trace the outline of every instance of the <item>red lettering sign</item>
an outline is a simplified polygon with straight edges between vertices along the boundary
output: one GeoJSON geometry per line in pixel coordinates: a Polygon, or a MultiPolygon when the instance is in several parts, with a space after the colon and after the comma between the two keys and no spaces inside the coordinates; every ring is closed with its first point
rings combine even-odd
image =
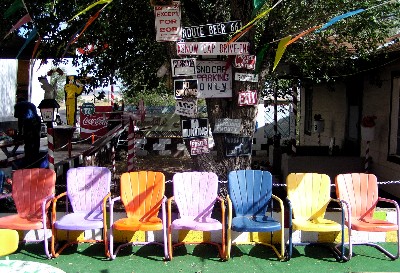
{"type": "Polygon", "coordinates": [[[95,113],[92,115],[84,115],[80,110],[80,115],[81,139],[89,138],[93,133],[97,138],[104,135],[108,132],[107,123],[108,125],[108,120],[112,111],[112,106],[95,106],[95,113]]]}

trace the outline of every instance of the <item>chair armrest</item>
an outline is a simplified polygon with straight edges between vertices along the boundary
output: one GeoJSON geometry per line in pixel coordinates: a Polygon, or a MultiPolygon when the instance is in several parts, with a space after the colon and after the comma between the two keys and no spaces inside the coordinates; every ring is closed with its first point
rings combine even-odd
{"type": "MultiPolygon", "coordinates": [[[[351,206],[347,201],[339,199],[332,199],[332,200],[339,202],[341,206],[342,210],[342,219],[344,216],[346,220],[347,219],[349,229],[350,227],[351,229],[351,206]]],[[[343,218],[342,220],[344,220],[343,218]]]]}
{"type": "Polygon", "coordinates": [[[174,196],[173,196],[167,199],[167,223],[168,227],[170,226],[172,221],[171,214],[171,206],[173,199],[174,201],[174,196]]]}
{"type": "Polygon", "coordinates": [[[281,227],[283,228],[285,227],[284,222],[285,213],[284,212],[284,205],[282,199],[277,196],[273,194],[272,195],[272,199],[276,200],[276,202],[277,200],[280,206],[281,216],[281,227]]]}
{"type": "Polygon", "coordinates": [[[228,229],[230,229],[232,225],[232,213],[233,215],[232,208],[232,202],[228,194],[226,198],[228,205],[228,221],[227,226],[228,224],[228,229]]]}
{"type": "Polygon", "coordinates": [[[52,223],[55,223],[56,219],[57,219],[56,214],[56,205],[58,200],[62,197],[67,195],[67,192],[64,192],[60,194],[53,198],[52,205],[52,223]]]}
{"type": "Polygon", "coordinates": [[[287,204],[289,211],[288,213],[289,227],[293,226],[292,225],[292,216],[293,218],[292,204],[289,198],[287,197],[286,196],[285,200],[287,204]]]}
{"type": "Polygon", "coordinates": [[[397,211],[399,211],[399,207],[398,203],[394,200],[385,198],[378,197],[378,201],[383,202],[389,203],[393,204],[397,211]]]}
{"type": "Polygon", "coordinates": [[[218,196],[217,197],[216,199],[220,202],[221,210],[221,222],[223,227],[225,227],[225,210],[226,212],[225,200],[222,198],[218,196]]]}
{"type": "Polygon", "coordinates": [[[112,198],[108,198],[110,206],[109,204],[109,207],[110,219],[109,217],[110,225],[110,229],[114,221],[113,220],[113,212],[114,204],[116,201],[120,201],[121,197],[119,195],[118,197],[112,198]]]}
{"type": "Polygon", "coordinates": [[[42,201],[42,218],[43,224],[43,228],[46,232],[47,223],[46,218],[47,220],[46,205],[49,201],[53,202],[54,196],[54,194],[52,194],[48,196],[42,201]]]}

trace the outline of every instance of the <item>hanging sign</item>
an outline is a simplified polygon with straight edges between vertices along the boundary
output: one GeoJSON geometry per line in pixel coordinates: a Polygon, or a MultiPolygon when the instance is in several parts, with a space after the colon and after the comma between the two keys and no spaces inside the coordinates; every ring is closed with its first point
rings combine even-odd
{"type": "Polygon", "coordinates": [[[177,79],[179,80],[174,80],[174,89],[175,99],[180,99],[190,97],[197,97],[198,95],[198,81],[195,79],[177,79]]]}
{"type": "Polygon", "coordinates": [[[81,107],[81,111],[83,115],[88,116],[93,115],[95,112],[95,105],[92,103],[83,103],[81,107]]]}
{"type": "Polygon", "coordinates": [[[247,90],[245,91],[240,91],[238,95],[238,104],[239,106],[252,105],[257,105],[258,103],[258,98],[257,91],[255,90],[247,90]]]}
{"type": "Polygon", "coordinates": [[[202,25],[197,26],[183,27],[182,30],[182,39],[186,40],[191,39],[206,37],[208,36],[223,35],[235,32],[240,29],[242,25],[241,21],[230,21],[228,22],[218,23],[202,25]]]}
{"type": "Polygon", "coordinates": [[[234,66],[236,68],[245,68],[251,70],[255,70],[256,58],[256,56],[254,55],[238,55],[235,57],[234,66]]]}
{"type": "Polygon", "coordinates": [[[239,81],[252,82],[258,82],[258,74],[251,74],[239,73],[235,73],[235,81],[239,81]]]}
{"type": "Polygon", "coordinates": [[[181,20],[180,1],[174,1],[172,6],[154,6],[155,16],[156,40],[157,42],[168,41],[177,41],[181,40],[181,20]]]}
{"type": "Polygon", "coordinates": [[[234,42],[230,43],[226,42],[179,42],[175,45],[177,45],[177,54],[180,55],[234,55],[249,54],[250,47],[248,42],[234,42]]]}
{"type": "Polygon", "coordinates": [[[108,121],[112,112],[112,106],[95,106],[95,113],[92,115],[84,115],[81,109],[80,114],[80,129],[81,127],[80,135],[83,140],[89,137],[93,134],[97,136],[97,137],[105,135],[108,131],[107,124],[108,126],[108,121]]]}
{"type": "Polygon", "coordinates": [[[198,119],[192,119],[182,120],[182,137],[187,139],[188,138],[208,137],[208,119],[206,118],[200,118],[198,119]]]}
{"type": "Polygon", "coordinates": [[[217,119],[215,120],[214,133],[225,133],[236,134],[240,134],[241,126],[241,119],[233,119],[226,118],[222,119],[217,119]]]}
{"type": "Polygon", "coordinates": [[[196,139],[190,140],[190,149],[191,155],[198,155],[202,154],[209,153],[208,139],[206,138],[202,139],[196,139]]]}
{"type": "Polygon", "coordinates": [[[180,100],[176,100],[175,110],[175,114],[182,115],[180,116],[195,117],[197,114],[197,100],[191,99],[184,99],[180,100]]]}
{"type": "Polygon", "coordinates": [[[249,156],[251,155],[252,145],[252,141],[251,137],[242,137],[230,136],[226,136],[225,138],[226,156],[230,157],[233,156],[249,156]]]}
{"type": "Polygon", "coordinates": [[[198,61],[197,64],[198,93],[198,98],[213,98],[220,97],[227,98],[232,97],[232,68],[230,67],[226,70],[226,62],[222,61],[198,61]]]}
{"type": "Polygon", "coordinates": [[[196,59],[194,58],[187,58],[183,59],[171,59],[172,77],[197,75],[196,74],[196,59]]]}

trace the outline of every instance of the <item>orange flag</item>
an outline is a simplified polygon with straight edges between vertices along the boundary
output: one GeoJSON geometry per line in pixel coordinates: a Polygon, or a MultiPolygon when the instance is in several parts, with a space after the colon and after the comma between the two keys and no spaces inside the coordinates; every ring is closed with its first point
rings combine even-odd
{"type": "Polygon", "coordinates": [[[286,46],[287,46],[293,43],[302,37],[311,32],[322,27],[322,25],[317,25],[319,26],[315,26],[304,31],[299,34],[295,37],[289,41],[287,42],[286,46]]]}

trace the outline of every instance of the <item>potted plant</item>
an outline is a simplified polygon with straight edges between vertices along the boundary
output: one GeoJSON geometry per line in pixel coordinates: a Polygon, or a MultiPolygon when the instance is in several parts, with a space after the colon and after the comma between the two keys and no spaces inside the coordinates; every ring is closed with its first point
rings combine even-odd
{"type": "Polygon", "coordinates": [[[374,135],[375,125],[376,125],[375,120],[378,118],[375,116],[365,116],[362,118],[361,125],[361,138],[366,141],[371,141],[374,139],[374,135]]]}
{"type": "Polygon", "coordinates": [[[315,114],[314,117],[313,128],[314,126],[314,132],[320,133],[324,131],[324,121],[321,116],[321,114],[315,114]]]}

